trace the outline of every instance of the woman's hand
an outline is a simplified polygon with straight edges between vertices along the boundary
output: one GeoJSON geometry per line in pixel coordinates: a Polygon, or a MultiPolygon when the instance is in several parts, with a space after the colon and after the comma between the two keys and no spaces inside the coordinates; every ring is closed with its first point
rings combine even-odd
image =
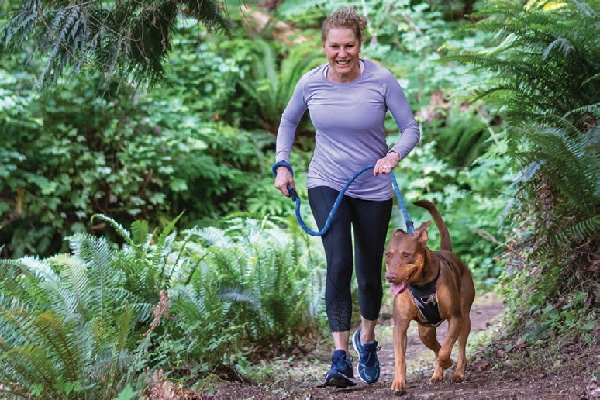
{"type": "Polygon", "coordinates": [[[277,173],[275,178],[275,182],[274,187],[281,191],[284,196],[289,197],[291,196],[288,190],[288,185],[295,189],[295,183],[292,175],[290,171],[284,166],[280,166],[276,169],[277,173]]]}
{"type": "Polygon", "coordinates": [[[400,155],[394,151],[389,151],[385,157],[378,160],[374,168],[374,176],[382,174],[389,174],[395,166],[399,163],[400,159],[400,155]]]}

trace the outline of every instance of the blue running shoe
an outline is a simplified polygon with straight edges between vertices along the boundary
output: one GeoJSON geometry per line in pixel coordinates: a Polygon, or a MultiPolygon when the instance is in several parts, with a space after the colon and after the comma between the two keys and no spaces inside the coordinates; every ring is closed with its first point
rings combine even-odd
{"type": "Polygon", "coordinates": [[[361,330],[359,329],[353,334],[353,346],[359,355],[358,367],[357,368],[360,379],[368,384],[375,383],[379,379],[380,373],[380,365],[378,360],[377,351],[379,350],[377,340],[370,343],[362,344],[360,338],[360,334],[361,330]]]}
{"type": "Polygon", "coordinates": [[[347,354],[344,350],[337,350],[333,352],[332,361],[332,365],[330,370],[325,374],[325,386],[334,386],[338,388],[344,388],[356,385],[353,375],[353,368],[352,363],[347,354]]]}

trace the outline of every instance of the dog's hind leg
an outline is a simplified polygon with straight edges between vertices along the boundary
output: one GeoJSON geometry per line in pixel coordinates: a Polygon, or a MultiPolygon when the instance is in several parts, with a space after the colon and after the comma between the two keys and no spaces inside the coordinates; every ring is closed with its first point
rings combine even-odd
{"type": "Polygon", "coordinates": [[[418,328],[419,332],[419,336],[422,342],[430,349],[435,353],[436,360],[436,364],[433,376],[429,381],[431,383],[439,382],[443,380],[443,369],[438,361],[438,356],[441,346],[436,337],[436,327],[434,327],[419,325],[418,328]]]}
{"type": "Polygon", "coordinates": [[[466,350],[467,340],[471,330],[471,319],[468,313],[463,319],[463,323],[458,339],[458,356],[456,368],[452,379],[456,382],[460,382],[464,380],[465,376],[465,371],[467,362],[466,357],[466,350]]]}
{"type": "Polygon", "coordinates": [[[471,307],[475,297],[475,291],[471,274],[467,272],[464,276],[463,274],[462,283],[461,304],[462,314],[463,318],[458,338],[458,358],[456,368],[453,377],[453,381],[459,382],[464,380],[467,361],[466,356],[466,348],[467,342],[471,329],[471,320],[470,315],[471,307]]]}
{"type": "Polygon", "coordinates": [[[441,381],[443,377],[443,370],[450,368],[452,366],[453,362],[451,358],[451,352],[453,347],[457,340],[463,324],[463,319],[459,317],[456,317],[448,319],[448,330],[444,341],[437,355],[436,371],[429,382],[441,381]]]}

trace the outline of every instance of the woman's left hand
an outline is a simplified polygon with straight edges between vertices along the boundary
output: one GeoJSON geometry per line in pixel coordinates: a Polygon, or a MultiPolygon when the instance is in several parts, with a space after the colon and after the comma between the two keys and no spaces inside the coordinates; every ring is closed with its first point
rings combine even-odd
{"type": "Polygon", "coordinates": [[[390,151],[384,158],[379,159],[375,165],[374,170],[374,176],[381,174],[389,174],[395,166],[399,163],[400,159],[400,155],[394,151],[390,151]]]}

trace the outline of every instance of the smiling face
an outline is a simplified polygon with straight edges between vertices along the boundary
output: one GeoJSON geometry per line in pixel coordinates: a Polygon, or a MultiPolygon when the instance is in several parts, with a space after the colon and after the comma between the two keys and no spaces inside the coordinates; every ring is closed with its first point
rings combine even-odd
{"type": "Polygon", "coordinates": [[[360,74],[360,67],[359,56],[361,48],[361,44],[352,29],[346,28],[331,28],[328,33],[326,39],[323,43],[323,49],[329,64],[328,79],[338,82],[348,82],[357,78],[360,74]]]}

